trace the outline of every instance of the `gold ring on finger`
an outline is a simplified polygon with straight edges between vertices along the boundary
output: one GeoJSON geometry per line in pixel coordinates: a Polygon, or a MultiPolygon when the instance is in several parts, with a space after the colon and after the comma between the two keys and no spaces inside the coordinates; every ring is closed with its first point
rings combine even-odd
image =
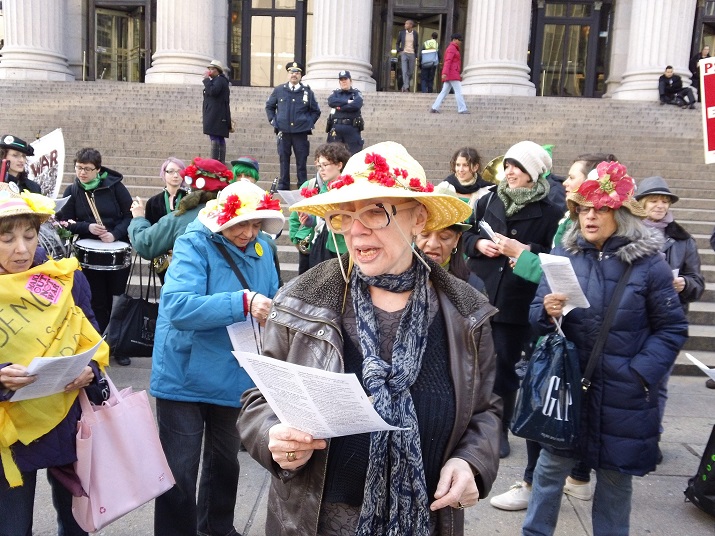
{"type": "Polygon", "coordinates": [[[294,462],[296,459],[296,452],[294,451],[287,451],[286,453],[286,457],[287,461],[292,462],[294,462]]]}
{"type": "Polygon", "coordinates": [[[457,505],[458,503],[457,509],[460,509],[461,510],[465,508],[465,505],[462,504],[461,501],[458,501],[457,505]]]}

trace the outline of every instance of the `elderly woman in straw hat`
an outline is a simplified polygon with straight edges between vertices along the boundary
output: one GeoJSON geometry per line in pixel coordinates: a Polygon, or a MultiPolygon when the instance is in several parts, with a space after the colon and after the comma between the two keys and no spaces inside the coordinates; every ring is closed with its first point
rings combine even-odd
{"type": "Polygon", "coordinates": [[[2,313],[0,332],[0,505],[0,533],[13,536],[24,536],[32,533],[33,509],[38,469],[46,468],[57,513],[59,533],[67,535],[86,535],[75,522],[71,509],[72,495],[63,485],[75,476],[72,464],[76,461],[75,434],[81,411],[77,395],[79,389],[86,388],[88,396],[95,403],[103,402],[100,368],[108,364],[109,348],[102,342],[90,363],[62,392],[39,398],[17,400],[19,393],[38,378],[26,372],[33,358],[75,354],[88,350],[101,341],[90,305],[88,283],[80,271],[77,259],[48,260],[45,251],[38,247],[39,226],[54,213],[54,201],[43,196],[26,192],[19,194],[15,184],[1,183],[0,188],[0,309],[2,313]]]}
{"type": "Polygon", "coordinates": [[[162,291],[154,343],[150,392],[155,396],[160,439],[176,481],[176,487],[156,499],[154,535],[236,534],[233,522],[239,473],[237,456],[240,440],[235,425],[239,414],[241,392],[254,385],[231,353],[233,348],[226,327],[238,322],[264,323],[269,311],[271,299],[278,289],[278,280],[271,247],[258,235],[261,230],[275,234],[282,229],[284,221],[279,202],[258,186],[247,181],[237,181],[225,187],[215,200],[210,200],[174,245],[173,256],[162,291]],[[203,463],[197,503],[196,494],[199,463],[203,445],[203,463]]]}
{"type": "Polygon", "coordinates": [[[596,469],[597,475],[592,511],[593,534],[614,536],[628,535],[633,476],[642,476],[656,468],[659,419],[657,389],[670,368],[687,337],[687,322],[673,285],[672,271],[660,253],[662,240],[643,225],[644,209],[633,197],[634,181],[618,162],[602,162],[577,189],[566,196],[573,224],[552,253],[569,258],[590,307],[573,309],[565,315],[566,295],[552,292],[543,277],[530,311],[531,322],[542,334],[553,329],[558,318],[567,338],[575,344],[582,370],[586,368],[609,304],[615,300],[617,310],[592,374],[590,387],[581,400],[580,443],[575,452],[543,448],[533,476],[532,493],[523,527],[523,535],[553,535],[556,526],[564,481],[575,461],[574,456],[596,469]],[[613,295],[622,276],[626,283],[622,295],[613,295]]]}
{"type": "Polygon", "coordinates": [[[418,233],[443,228],[464,220],[471,213],[468,205],[454,196],[434,193],[421,166],[397,143],[384,141],[352,156],[341,176],[329,183],[327,192],[305,199],[290,208],[324,218],[333,233],[344,235],[348,254],[322,263],[286,285],[275,298],[264,336],[264,354],[282,360],[327,370],[356,374],[383,419],[403,430],[315,440],[310,435],[280,423],[258,389],[245,392],[239,427],[248,452],[272,474],[265,534],[273,535],[402,534],[425,535],[463,535],[464,511],[489,493],[498,465],[498,398],[492,397],[495,363],[488,318],[496,312],[484,297],[412,246],[418,233]]]}

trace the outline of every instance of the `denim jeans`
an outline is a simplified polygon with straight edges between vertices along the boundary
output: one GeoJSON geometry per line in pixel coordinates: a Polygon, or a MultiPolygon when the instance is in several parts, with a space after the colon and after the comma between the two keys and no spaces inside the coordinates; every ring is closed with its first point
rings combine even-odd
{"type": "MultiPolygon", "coordinates": [[[[544,449],[541,453],[534,474],[532,492],[522,530],[522,536],[548,536],[554,534],[559,514],[564,480],[577,460],[556,455],[544,449]]],[[[632,493],[632,476],[605,469],[596,469],[597,479],[592,507],[593,536],[627,536],[629,532],[629,523],[632,493]]]]}
{"type": "MultiPolygon", "coordinates": [[[[523,479],[525,482],[531,485],[533,481],[533,475],[542,447],[537,441],[526,440],[527,460],[527,464],[525,468],[523,479]]],[[[591,468],[585,463],[577,460],[570,473],[571,478],[583,482],[590,482],[590,476],[591,468]]]]}
{"type": "Polygon", "coordinates": [[[204,403],[180,402],[157,398],[156,405],[160,439],[170,467],[176,480],[176,486],[155,500],[154,536],[194,536],[198,534],[213,536],[227,536],[237,534],[233,524],[239,474],[238,450],[241,441],[235,425],[241,409],[204,403]],[[204,444],[198,501],[196,499],[197,480],[202,440],[204,444]]]}
{"type": "Polygon", "coordinates": [[[468,111],[461,90],[461,82],[456,80],[451,81],[444,81],[443,84],[442,89],[431,108],[438,111],[444,99],[449,93],[452,88],[454,91],[457,103],[457,108],[458,112],[468,111]]]}
{"type": "MultiPolygon", "coordinates": [[[[32,530],[37,471],[22,472],[23,485],[11,489],[0,471],[0,536],[32,536],[32,530]]],[[[87,536],[87,532],[83,531],[77,524],[71,511],[72,497],[69,491],[62,486],[52,475],[48,473],[48,480],[51,487],[53,504],[57,513],[58,527],[58,536],[87,536]]]]}

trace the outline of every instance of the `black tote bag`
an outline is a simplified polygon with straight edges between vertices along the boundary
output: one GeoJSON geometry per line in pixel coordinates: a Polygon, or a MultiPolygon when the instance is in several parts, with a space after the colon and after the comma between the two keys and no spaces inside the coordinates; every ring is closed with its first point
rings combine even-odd
{"type": "Polygon", "coordinates": [[[697,473],[689,479],[687,488],[684,492],[686,499],[711,516],[715,516],[715,427],[714,425],[711,434],[701,459],[697,473]]]}
{"type": "Polygon", "coordinates": [[[511,429],[513,435],[562,449],[569,449],[575,446],[578,440],[580,414],[581,376],[576,348],[559,333],[552,333],[543,337],[532,354],[517,399],[511,429]]]}
{"type": "Polygon", "coordinates": [[[135,255],[125,293],[119,297],[113,307],[110,319],[105,332],[106,340],[114,357],[151,357],[153,349],[154,338],[159,305],[156,301],[158,295],[154,268],[151,262],[147,284],[146,291],[142,297],[144,291],[142,273],[141,260],[139,256],[135,255]],[[139,265],[140,287],[140,297],[134,297],[129,294],[129,286],[132,274],[136,265],[139,265]],[[149,300],[152,287],[154,301],[149,300]]]}

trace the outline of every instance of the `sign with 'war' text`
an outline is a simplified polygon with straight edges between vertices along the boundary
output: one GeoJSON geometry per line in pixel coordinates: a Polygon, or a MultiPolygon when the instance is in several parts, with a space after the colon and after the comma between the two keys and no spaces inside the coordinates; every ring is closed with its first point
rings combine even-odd
{"type": "Polygon", "coordinates": [[[705,164],[711,164],[715,163],[715,58],[702,58],[699,63],[701,82],[701,93],[703,128],[705,159],[705,164]]]}

